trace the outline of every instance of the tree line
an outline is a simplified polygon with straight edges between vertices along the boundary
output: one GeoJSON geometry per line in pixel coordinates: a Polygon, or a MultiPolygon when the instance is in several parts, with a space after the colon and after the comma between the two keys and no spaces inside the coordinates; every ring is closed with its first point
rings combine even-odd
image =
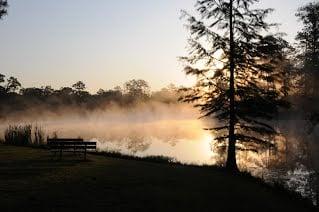
{"type": "Polygon", "coordinates": [[[9,118],[17,113],[23,114],[23,112],[29,109],[39,110],[38,113],[42,110],[48,111],[53,113],[57,113],[64,109],[68,108],[76,110],[88,110],[104,109],[112,105],[116,105],[120,107],[126,107],[141,103],[141,102],[156,101],[169,104],[170,103],[176,103],[178,99],[178,89],[175,85],[171,84],[157,91],[151,92],[149,83],[141,79],[134,79],[112,89],[99,89],[97,93],[93,94],[87,91],[86,85],[81,80],[68,87],[63,87],[59,89],[55,89],[50,86],[32,87],[23,88],[17,78],[13,77],[5,78],[4,74],[0,74],[0,99],[1,103],[0,108],[0,115],[2,119],[9,118]]]}

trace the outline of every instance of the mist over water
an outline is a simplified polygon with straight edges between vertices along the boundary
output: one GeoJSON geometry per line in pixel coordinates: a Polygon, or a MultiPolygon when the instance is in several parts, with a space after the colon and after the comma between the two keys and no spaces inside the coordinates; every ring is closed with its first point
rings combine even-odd
{"type": "MultiPolygon", "coordinates": [[[[35,126],[40,126],[46,135],[50,137],[57,136],[61,138],[83,138],[89,141],[97,141],[97,151],[114,151],[137,156],[164,156],[171,157],[180,162],[191,164],[220,164],[220,158],[222,162],[224,157],[212,149],[213,134],[203,129],[214,126],[213,120],[199,119],[200,115],[197,109],[188,104],[176,103],[163,103],[155,101],[148,101],[143,103],[122,107],[113,104],[93,110],[89,110],[78,107],[69,107],[61,108],[55,112],[49,112],[44,108],[29,108],[21,114],[10,114],[1,122],[0,129],[3,133],[8,125],[27,124],[31,123],[35,126]]],[[[269,155],[269,151],[261,151],[257,153],[237,152],[238,163],[241,169],[248,171],[254,175],[262,178],[269,183],[279,181],[284,185],[310,199],[314,199],[315,192],[313,189],[311,180],[313,173],[312,169],[297,162],[304,154],[299,146],[303,143],[305,122],[301,116],[292,120],[279,120],[275,125],[280,127],[288,141],[278,141],[279,148],[275,155],[269,155]],[[280,163],[280,168],[271,168],[271,158],[280,163]],[[286,153],[286,143],[289,147],[286,153]]],[[[319,131],[317,127],[309,137],[311,150],[315,151],[318,146],[315,141],[319,131]]],[[[312,164],[318,167],[317,159],[313,151],[312,164]]]]}
{"type": "Polygon", "coordinates": [[[55,133],[59,137],[66,137],[75,138],[80,137],[86,140],[93,140],[98,142],[98,151],[113,150],[141,156],[150,155],[160,155],[174,157],[176,160],[188,163],[207,164],[213,163],[212,154],[210,143],[213,139],[209,132],[202,130],[209,125],[208,121],[198,119],[199,115],[198,111],[190,105],[176,103],[172,104],[168,104],[155,102],[148,102],[125,108],[114,105],[103,109],[84,112],[75,108],[72,110],[64,109],[55,114],[26,112],[24,117],[13,117],[2,122],[1,127],[2,133],[9,124],[15,124],[32,123],[42,127],[46,135],[52,137],[55,133]]]}
{"type": "MultiPolygon", "coordinates": [[[[224,155],[220,155],[218,151],[212,149],[213,134],[203,129],[214,126],[213,120],[199,119],[200,115],[197,109],[188,104],[176,103],[165,103],[154,101],[147,101],[123,107],[112,104],[92,110],[80,107],[62,107],[53,112],[48,112],[47,108],[28,108],[21,113],[10,114],[1,122],[0,129],[3,133],[9,124],[31,124],[41,127],[46,136],[52,137],[56,135],[61,138],[83,138],[89,141],[96,141],[98,151],[114,151],[137,156],[164,156],[171,157],[180,162],[191,164],[224,164],[224,155]]],[[[271,155],[269,151],[247,152],[237,151],[237,159],[240,168],[266,180],[270,182],[280,181],[283,185],[313,200],[315,192],[312,185],[313,169],[318,167],[318,159],[315,152],[318,147],[316,140],[319,131],[317,126],[310,135],[306,136],[305,131],[306,122],[303,116],[296,116],[292,119],[282,117],[274,124],[281,130],[286,139],[282,140],[277,138],[278,150],[271,155]],[[312,151],[311,166],[305,165],[308,164],[304,157],[307,149],[303,148],[306,140],[309,141],[309,146],[312,151]]]]}

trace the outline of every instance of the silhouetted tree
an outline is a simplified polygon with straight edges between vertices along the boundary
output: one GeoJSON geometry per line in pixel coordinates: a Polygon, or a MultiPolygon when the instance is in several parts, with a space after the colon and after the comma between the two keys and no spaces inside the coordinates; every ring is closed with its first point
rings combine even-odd
{"type": "Polygon", "coordinates": [[[7,83],[5,87],[6,94],[7,93],[14,93],[18,91],[21,86],[21,84],[18,80],[18,79],[14,77],[11,77],[7,79],[7,83]]]}
{"type": "Polygon", "coordinates": [[[50,86],[45,86],[41,87],[41,88],[43,92],[43,94],[46,98],[47,97],[51,96],[54,92],[54,89],[50,86]]]}
{"type": "Polygon", "coordinates": [[[296,39],[298,42],[298,49],[299,51],[297,57],[299,60],[299,64],[301,79],[301,92],[305,97],[302,102],[302,107],[309,121],[309,133],[312,133],[315,126],[319,123],[318,119],[319,115],[318,106],[316,103],[319,97],[319,84],[318,86],[319,78],[319,2],[315,3],[310,3],[304,6],[299,8],[296,15],[302,23],[303,27],[296,37],[296,39]]]}
{"type": "Polygon", "coordinates": [[[292,49],[291,46],[285,56],[285,52],[284,55],[282,62],[279,67],[279,69],[282,73],[282,86],[281,90],[286,97],[290,95],[292,93],[294,93],[299,89],[297,85],[296,84],[296,78],[298,78],[298,74],[297,70],[293,61],[294,49],[292,49]]]}
{"type": "Polygon", "coordinates": [[[123,91],[121,87],[122,86],[115,86],[113,89],[113,90],[118,92],[123,93],[123,91]]]}
{"type": "Polygon", "coordinates": [[[11,77],[6,79],[5,75],[1,74],[0,75],[0,84],[3,84],[1,85],[0,86],[0,94],[2,95],[6,95],[10,93],[15,93],[21,88],[21,84],[16,77],[11,77]]]}
{"type": "Polygon", "coordinates": [[[303,78],[304,94],[314,96],[318,96],[318,92],[319,86],[318,84],[319,80],[319,2],[315,3],[310,3],[300,8],[299,9],[296,15],[303,24],[303,28],[298,34],[296,38],[297,42],[298,40],[300,54],[298,56],[301,61],[301,71],[303,78]]]}
{"type": "Polygon", "coordinates": [[[8,4],[7,0],[0,0],[0,19],[7,14],[7,10],[8,4]]]}
{"type": "Polygon", "coordinates": [[[235,172],[238,171],[236,159],[236,150],[255,151],[263,147],[275,146],[271,138],[278,134],[270,122],[281,106],[288,105],[282,99],[275,82],[281,73],[276,70],[283,56],[283,49],[287,48],[286,43],[277,35],[265,35],[273,24],[269,24],[264,21],[265,17],[273,10],[269,9],[253,9],[252,5],[259,0],[197,0],[196,9],[199,13],[199,18],[182,11],[187,18],[191,36],[189,40],[190,52],[189,56],[181,58],[188,63],[185,69],[186,74],[197,76],[197,84],[189,89],[184,89],[186,93],[181,99],[186,102],[195,102],[205,117],[213,117],[219,120],[219,125],[211,129],[216,135],[216,141],[221,143],[221,147],[227,149],[227,155],[226,168],[235,172]]]}
{"type": "Polygon", "coordinates": [[[21,89],[20,93],[25,96],[30,97],[40,98],[44,96],[43,90],[40,88],[24,88],[22,89],[21,89]]]}
{"type": "MultiPolygon", "coordinates": [[[[319,2],[310,3],[298,9],[298,11],[296,15],[303,24],[303,28],[298,34],[296,38],[298,42],[298,46],[299,52],[298,58],[300,63],[300,71],[302,78],[302,83],[300,84],[304,86],[301,88],[305,98],[303,100],[302,108],[304,111],[308,121],[308,126],[307,133],[312,134],[319,122],[319,112],[318,108],[319,92],[319,2]]],[[[307,151],[306,157],[310,157],[313,161],[311,163],[317,174],[316,178],[317,196],[317,206],[319,202],[319,193],[318,165],[315,165],[318,157],[316,150],[317,142],[316,138],[311,146],[312,141],[306,140],[305,144],[307,151]]]]}
{"type": "Polygon", "coordinates": [[[179,97],[179,92],[178,94],[179,89],[173,84],[169,84],[167,87],[163,88],[159,91],[155,92],[152,93],[152,97],[153,99],[162,101],[166,103],[177,102],[179,97]]]}
{"type": "Polygon", "coordinates": [[[140,99],[144,99],[148,97],[150,92],[150,87],[146,81],[141,79],[137,80],[134,79],[129,81],[124,84],[124,89],[127,94],[131,97],[137,100],[140,99]]]}
{"type": "MultiPolygon", "coordinates": [[[[1,74],[0,75],[0,84],[3,84],[5,81],[5,75],[1,74]]],[[[5,91],[5,87],[1,85],[0,86],[0,94],[2,94],[2,95],[6,93],[5,91]]]]}
{"type": "Polygon", "coordinates": [[[72,85],[73,89],[74,89],[74,93],[76,96],[76,100],[79,102],[83,103],[85,100],[89,95],[89,94],[86,90],[85,92],[86,86],[82,81],[78,81],[78,82],[72,85]]]}
{"type": "Polygon", "coordinates": [[[113,88],[115,89],[106,90],[100,89],[97,93],[97,95],[107,101],[120,101],[121,96],[122,98],[122,93],[119,89],[113,88]]]}
{"type": "Polygon", "coordinates": [[[46,112],[58,113],[68,108],[72,109],[76,108],[78,112],[83,112],[96,109],[103,109],[111,104],[115,104],[121,107],[126,107],[132,103],[135,103],[139,101],[156,101],[166,103],[177,103],[177,100],[173,98],[174,92],[167,92],[161,96],[156,94],[150,95],[148,84],[145,80],[132,80],[131,83],[126,83],[128,89],[125,95],[120,86],[116,86],[115,88],[105,90],[101,89],[95,94],[91,94],[85,90],[86,87],[84,83],[80,81],[69,87],[63,87],[58,90],[56,90],[49,86],[22,88],[20,83],[17,78],[11,77],[7,80],[4,75],[0,74],[0,118],[4,117],[8,118],[9,114],[16,115],[16,112],[22,115],[25,112],[28,116],[28,111],[37,109],[39,113],[46,112]],[[172,97],[166,96],[166,94],[172,95],[172,97]],[[17,91],[21,88],[19,92],[17,91]]]}
{"type": "Polygon", "coordinates": [[[78,82],[72,85],[73,89],[77,92],[81,92],[85,90],[86,89],[86,85],[81,81],[78,81],[78,82]]]}
{"type": "Polygon", "coordinates": [[[0,75],[0,83],[4,83],[5,81],[5,75],[1,74],[0,75]]]}
{"type": "Polygon", "coordinates": [[[64,105],[68,105],[72,104],[73,100],[72,95],[74,94],[74,90],[70,87],[63,87],[59,90],[55,91],[55,95],[57,96],[58,101],[61,101],[64,105]]]}

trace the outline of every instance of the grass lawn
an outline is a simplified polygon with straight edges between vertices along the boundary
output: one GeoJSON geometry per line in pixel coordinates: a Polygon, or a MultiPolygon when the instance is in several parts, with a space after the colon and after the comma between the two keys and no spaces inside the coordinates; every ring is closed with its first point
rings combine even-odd
{"type": "Polygon", "coordinates": [[[45,150],[22,147],[0,146],[0,211],[32,211],[68,211],[72,210],[83,211],[207,211],[285,211],[310,211],[310,207],[302,201],[297,200],[283,192],[279,192],[248,177],[234,176],[214,168],[204,168],[162,164],[140,161],[111,158],[95,155],[88,155],[89,161],[82,162],[73,157],[64,157],[62,161],[52,160],[50,153],[45,150]]]}

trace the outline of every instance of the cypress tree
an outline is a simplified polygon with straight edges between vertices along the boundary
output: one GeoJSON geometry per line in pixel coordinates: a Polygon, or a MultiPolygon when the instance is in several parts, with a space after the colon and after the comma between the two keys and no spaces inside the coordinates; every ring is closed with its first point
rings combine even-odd
{"type": "Polygon", "coordinates": [[[301,73],[303,77],[304,93],[305,94],[312,97],[318,97],[318,91],[319,87],[317,82],[319,81],[319,3],[310,3],[298,9],[298,11],[296,15],[302,23],[303,27],[301,31],[297,34],[296,40],[298,41],[298,47],[299,52],[298,57],[301,63],[301,73]]]}
{"type": "Polygon", "coordinates": [[[189,47],[189,56],[180,58],[186,63],[185,70],[186,74],[196,76],[197,82],[195,86],[184,90],[184,94],[181,100],[185,102],[194,103],[200,110],[203,116],[218,120],[218,124],[212,128],[207,129],[214,133],[216,142],[227,151],[226,168],[234,172],[238,171],[236,156],[236,150],[249,151],[257,151],[263,148],[275,147],[275,143],[271,138],[278,134],[270,122],[278,112],[280,108],[289,105],[282,98],[280,80],[283,72],[278,71],[279,64],[284,58],[283,50],[287,47],[287,43],[282,39],[280,34],[271,34],[267,33],[274,24],[269,24],[264,20],[273,9],[253,9],[252,6],[259,0],[198,0],[195,6],[198,16],[194,16],[183,10],[183,17],[187,19],[187,26],[190,32],[189,47]]]}
{"type": "Polygon", "coordinates": [[[8,4],[7,0],[0,0],[0,19],[7,14],[7,10],[8,4]]]}

